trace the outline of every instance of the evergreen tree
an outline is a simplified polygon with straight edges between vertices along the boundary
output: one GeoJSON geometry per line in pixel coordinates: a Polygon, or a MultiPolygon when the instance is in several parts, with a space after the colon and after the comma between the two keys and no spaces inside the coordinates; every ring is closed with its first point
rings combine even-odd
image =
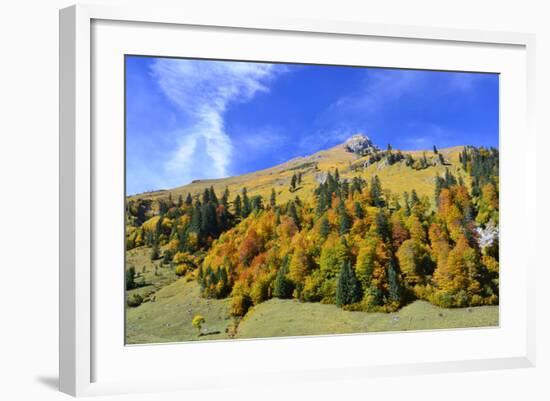
{"type": "Polygon", "coordinates": [[[251,211],[255,212],[263,209],[263,204],[262,197],[259,195],[255,195],[257,196],[252,197],[250,202],[251,206],[251,211]]]}
{"type": "Polygon", "coordinates": [[[234,212],[236,217],[239,218],[243,217],[242,211],[242,207],[241,196],[238,194],[235,199],[234,202],[234,212]]]}
{"type": "Polygon", "coordinates": [[[197,233],[200,237],[202,225],[202,220],[203,218],[201,208],[199,203],[197,202],[194,207],[192,212],[191,219],[189,227],[189,231],[197,233]]]}
{"type": "Polygon", "coordinates": [[[293,220],[297,228],[300,229],[300,222],[297,213],[296,207],[294,202],[291,202],[289,206],[288,207],[288,213],[289,215],[293,220]]]}
{"type": "Polygon", "coordinates": [[[413,207],[420,203],[420,200],[417,194],[415,189],[414,188],[411,192],[411,197],[410,204],[411,208],[415,208],[413,207]]]}
{"type": "Polygon", "coordinates": [[[292,296],[293,286],[291,280],[287,278],[289,266],[290,259],[287,254],[282,261],[281,267],[278,271],[275,279],[273,283],[273,296],[282,299],[291,298],[292,296]]]}
{"type": "Polygon", "coordinates": [[[389,223],[385,213],[381,208],[377,214],[375,219],[376,225],[376,231],[378,235],[384,242],[389,243],[391,242],[391,231],[389,223]]]}
{"type": "Polygon", "coordinates": [[[354,203],[355,215],[358,219],[363,219],[364,217],[364,212],[361,206],[360,202],[357,201],[354,203]]]}
{"type": "Polygon", "coordinates": [[[126,272],[126,290],[130,290],[136,287],[135,279],[136,275],[135,268],[136,267],[130,266],[128,270],[126,272]]]}
{"type": "Polygon", "coordinates": [[[409,193],[405,191],[403,194],[404,207],[406,216],[410,216],[411,213],[409,199],[409,193]]]}
{"type": "Polygon", "coordinates": [[[201,233],[215,237],[218,232],[217,220],[216,215],[216,209],[215,205],[213,201],[210,201],[203,206],[201,224],[201,233]]]}
{"type": "Polygon", "coordinates": [[[334,179],[336,183],[339,183],[340,179],[339,171],[337,167],[335,171],[334,179]]]}
{"type": "Polygon", "coordinates": [[[292,193],[296,188],[297,178],[295,174],[293,174],[291,179],[290,190],[292,193]]]}
{"type": "Polygon", "coordinates": [[[247,194],[247,190],[245,186],[242,191],[242,217],[245,218],[249,216],[252,210],[251,207],[250,201],[247,194]]]}
{"type": "Polygon", "coordinates": [[[373,205],[378,207],[383,206],[382,191],[382,189],[379,177],[376,174],[371,180],[370,190],[370,194],[373,205]]]}
{"type": "Polygon", "coordinates": [[[210,200],[216,205],[220,204],[219,203],[218,199],[215,193],[213,186],[211,186],[209,191],[210,193],[210,200]]]}
{"type": "Polygon", "coordinates": [[[186,198],[185,203],[188,207],[189,206],[193,203],[191,195],[192,194],[188,193],[186,198]]]}
{"type": "Polygon", "coordinates": [[[346,233],[351,229],[352,221],[350,216],[349,216],[345,207],[344,201],[341,199],[338,207],[339,219],[339,233],[342,235],[346,233]]]}
{"type": "Polygon", "coordinates": [[[202,200],[204,205],[210,201],[210,190],[207,188],[205,188],[203,192],[203,198],[202,200]]]}
{"type": "Polygon", "coordinates": [[[273,208],[276,206],[276,194],[274,188],[272,188],[270,199],[270,207],[273,208]]]}
{"type": "Polygon", "coordinates": [[[339,272],[336,293],[336,304],[339,306],[343,306],[359,302],[361,298],[361,287],[357,279],[349,261],[346,261],[342,266],[340,273],[339,272]]]}
{"type": "Polygon", "coordinates": [[[438,154],[438,150],[436,146],[434,144],[433,146],[433,150],[434,154],[438,154]]]}
{"type": "Polygon", "coordinates": [[[180,208],[183,206],[183,198],[181,194],[178,197],[178,201],[177,205],[179,209],[180,208]]]}
{"type": "Polygon", "coordinates": [[[328,236],[330,232],[330,225],[327,217],[325,216],[324,216],[321,221],[320,228],[320,234],[323,239],[326,239],[328,236]]]}
{"type": "Polygon", "coordinates": [[[150,256],[151,261],[157,260],[159,258],[160,254],[159,245],[158,241],[155,241],[152,248],[150,256]]]}
{"type": "Polygon", "coordinates": [[[401,284],[399,276],[397,264],[394,259],[395,258],[390,258],[387,266],[388,288],[388,294],[390,301],[395,302],[401,304],[404,294],[404,290],[401,284]]]}
{"type": "Polygon", "coordinates": [[[221,202],[223,206],[224,206],[226,210],[228,210],[229,198],[230,195],[228,187],[226,187],[223,194],[221,202]]]}

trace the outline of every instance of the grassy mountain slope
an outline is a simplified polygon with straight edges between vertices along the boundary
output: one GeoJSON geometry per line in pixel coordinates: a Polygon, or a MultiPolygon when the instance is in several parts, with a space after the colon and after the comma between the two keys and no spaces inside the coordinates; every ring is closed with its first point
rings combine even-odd
{"type": "MultiPolygon", "coordinates": [[[[218,179],[196,180],[190,184],[168,190],[155,191],[131,196],[130,199],[153,199],[166,198],[170,192],[174,200],[180,195],[185,198],[188,193],[192,195],[202,194],[205,188],[212,186],[217,194],[222,194],[227,186],[232,195],[241,191],[243,187],[247,188],[249,196],[260,195],[265,199],[269,199],[271,188],[275,188],[278,202],[283,203],[298,196],[304,200],[311,200],[313,196],[313,191],[318,185],[318,180],[322,173],[338,169],[341,177],[350,179],[354,176],[359,176],[369,180],[374,175],[378,175],[384,187],[399,195],[406,191],[411,192],[414,188],[419,196],[433,197],[434,179],[436,175],[442,176],[447,168],[456,176],[462,176],[466,181],[466,175],[462,170],[459,161],[459,153],[463,150],[462,146],[443,149],[439,150],[446,161],[446,165],[436,164],[422,170],[416,170],[407,166],[403,160],[392,165],[388,165],[382,161],[363,168],[364,164],[367,158],[348,151],[341,144],[330,149],[318,152],[310,156],[296,158],[274,167],[243,175],[218,179]],[[289,190],[292,175],[302,172],[302,183],[294,193],[289,190]]],[[[410,154],[415,160],[421,158],[425,153],[429,161],[436,160],[432,149],[424,151],[402,151],[403,155],[410,154]]]]}

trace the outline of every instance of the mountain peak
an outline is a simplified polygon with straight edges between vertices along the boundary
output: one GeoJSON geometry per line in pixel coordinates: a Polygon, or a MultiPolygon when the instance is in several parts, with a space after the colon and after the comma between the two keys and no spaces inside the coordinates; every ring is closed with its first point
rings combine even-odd
{"type": "Polygon", "coordinates": [[[354,135],[347,139],[343,145],[344,149],[350,153],[354,153],[358,155],[363,156],[375,153],[380,150],[372,141],[369,137],[363,134],[359,133],[354,135]]]}

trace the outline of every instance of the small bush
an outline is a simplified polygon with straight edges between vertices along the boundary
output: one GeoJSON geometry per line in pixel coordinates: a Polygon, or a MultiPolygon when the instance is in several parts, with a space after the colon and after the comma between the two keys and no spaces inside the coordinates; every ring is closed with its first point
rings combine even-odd
{"type": "Polygon", "coordinates": [[[140,294],[134,293],[127,298],[127,305],[130,307],[136,307],[142,304],[143,302],[143,298],[140,294]]]}
{"type": "Polygon", "coordinates": [[[241,317],[245,315],[250,307],[252,306],[252,302],[249,296],[245,295],[236,295],[232,297],[231,308],[231,314],[234,316],[239,316],[241,317]]]}
{"type": "Polygon", "coordinates": [[[184,276],[186,273],[188,269],[188,266],[185,264],[180,264],[175,267],[175,274],[179,276],[184,276]]]}

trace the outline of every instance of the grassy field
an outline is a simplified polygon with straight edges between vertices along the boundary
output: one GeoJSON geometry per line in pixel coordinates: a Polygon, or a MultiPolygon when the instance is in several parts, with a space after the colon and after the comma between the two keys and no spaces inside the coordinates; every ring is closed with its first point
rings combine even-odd
{"type": "Polygon", "coordinates": [[[155,293],[154,301],[149,301],[135,308],[126,308],[126,343],[131,344],[188,341],[202,339],[207,340],[227,338],[226,329],[233,323],[229,315],[229,299],[219,300],[204,299],[200,297],[198,284],[194,281],[189,281],[185,278],[182,278],[155,293]],[[202,315],[206,322],[201,330],[208,335],[199,337],[197,329],[191,325],[193,317],[198,314],[202,315]]]}
{"type": "Polygon", "coordinates": [[[284,300],[272,299],[255,307],[253,311],[247,315],[239,325],[237,338],[250,338],[328,334],[331,333],[338,334],[364,332],[396,331],[466,327],[485,327],[498,325],[498,306],[490,306],[455,309],[443,309],[423,301],[416,301],[394,313],[376,313],[354,312],[345,311],[333,305],[324,305],[317,303],[303,303],[293,300],[284,300]]]}
{"type": "Polygon", "coordinates": [[[127,292],[128,297],[135,292],[145,298],[151,296],[160,289],[174,282],[178,277],[169,265],[162,265],[161,260],[151,261],[150,257],[151,249],[143,246],[130,250],[126,252],[126,269],[134,267],[137,275],[135,281],[138,287],[127,292]]]}
{"type": "MultiPolygon", "coordinates": [[[[498,326],[498,306],[489,306],[458,309],[443,309],[422,301],[417,301],[392,314],[378,313],[352,312],[345,311],[333,305],[324,305],[317,303],[301,303],[295,300],[286,300],[272,299],[251,309],[238,326],[236,338],[251,338],[368,332],[415,330],[466,327],[498,326]]],[[[219,300],[206,299],[199,297],[199,288],[196,282],[182,278],[156,292],[153,301],[147,302],[136,308],[127,308],[126,340],[128,344],[228,339],[230,335],[226,332],[234,323],[229,314],[229,299],[219,300]],[[205,335],[199,336],[196,328],[192,326],[191,321],[196,314],[202,315],[206,322],[202,330],[205,335]]]]}

